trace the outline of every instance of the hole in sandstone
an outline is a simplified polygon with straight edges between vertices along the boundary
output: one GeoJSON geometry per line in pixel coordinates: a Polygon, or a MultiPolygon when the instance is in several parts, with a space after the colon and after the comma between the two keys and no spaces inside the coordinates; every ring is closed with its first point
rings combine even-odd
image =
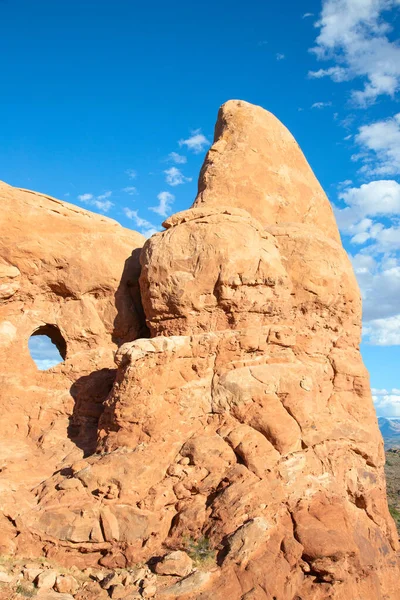
{"type": "Polygon", "coordinates": [[[31,356],[39,370],[47,370],[64,361],[66,357],[67,349],[66,343],[58,327],[54,325],[47,324],[40,327],[33,332],[29,340],[28,345],[31,356]]]}

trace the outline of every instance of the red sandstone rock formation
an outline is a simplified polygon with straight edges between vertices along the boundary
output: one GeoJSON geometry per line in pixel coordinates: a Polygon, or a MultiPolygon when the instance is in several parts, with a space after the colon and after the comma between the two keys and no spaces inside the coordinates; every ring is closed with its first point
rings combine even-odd
{"type": "MultiPolygon", "coordinates": [[[[216,129],[216,141],[207,156],[201,173],[198,197],[193,208],[167,219],[164,230],[145,243],[141,256],[140,292],[151,338],[144,340],[136,318],[127,342],[120,333],[116,379],[99,420],[96,452],[82,460],[68,459],[43,482],[29,481],[33,492],[19,505],[14,494],[1,508],[14,522],[3,536],[18,553],[33,548],[64,564],[124,567],[186,548],[202,539],[218,554],[215,568],[200,569],[166,587],[160,586],[155,597],[248,600],[398,600],[397,534],[387,507],[383,468],[384,452],[370,393],[368,375],[360,355],[361,305],[359,291],[348,257],[342,247],[329,203],[291,135],[271,114],[244,102],[231,101],[222,107],[216,129]]],[[[56,321],[63,333],[72,326],[71,344],[79,341],[79,358],[93,368],[110,368],[109,362],[91,362],[89,356],[109,356],[111,320],[103,320],[108,311],[93,309],[100,321],[98,338],[87,325],[87,311],[79,305],[66,315],[76,315],[74,325],[56,321]]],[[[57,260],[44,276],[27,275],[27,282],[42,281],[42,301],[58,316],[67,298],[48,291],[47,279],[56,273],[57,260]]],[[[37,411],[39,400],[19,383],[20,371],[13,364],[6,377],[14,382],[16,403],[37,411]]],[[[32,297],[23,295],[14,309],[11,295],[5,306],[8,322],[13,324],[32,297]]],[[[25,263],[7,258],[10,290],[14,290],[18,268],[22,275],[25,263]]],[[[63,394],[52,395],[52,405],[66,416],[63,394]]],[[[99,252],[101,282],[107,281],[106,258],[99,252]]],[[[61,388],[70,373],[51,376],[61,388]]],[[[41,448],[39,435],[29,441],[41,448]]],[[[76,302],[86,298],[80,287],[76,302]]],[[[35,428],[50,427],[47,419],[35,428]]],[[[111,299],[107,295],[108,310],[113,311],[111,299]]],[[[86,260],[78,254],[68,260],[86,260]]]]}
{"type": "MultiPolygon", "coordinates": [[[[138,287],[139,266],[138,257],[144,238],[138,233],[124,229],[114,221],[37,193],[13,188],[0,182],[0,440],[0,511],[14,521],[27,509],[36,505],[35,487],[57,470],[82,457],[82,448],[92,452],[96,442],[97,422],[103,407],[102,403],[112,386],[115,375],[114,352],[120,344],[144,335],[138,287]],[[65,358],[64,362],[46,372],[37,369],[29,353],[28,340],[34,332],[47,334],[54,339],[65,358]]],[[[23,540],[8,539],[1,535],[1,553],[13,552],[23,540]]],[[[0,528],[3,534],[10,527],[2,519],[0,528]]]]}

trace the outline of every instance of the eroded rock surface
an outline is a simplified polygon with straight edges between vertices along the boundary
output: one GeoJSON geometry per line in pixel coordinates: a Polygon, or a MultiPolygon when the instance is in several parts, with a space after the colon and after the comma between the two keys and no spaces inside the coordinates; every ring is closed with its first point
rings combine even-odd
{"type": "MultiPolygon", "coordinates": [[[[51,559],[69,565],[122,568],[144,562],[166,565],[171,552],[191,550],[195,570],[182,579],[159,588],[156,580],[140,593],[145,597],[250,600],[398,600],[398,537],[387,507],[383,468],[384,452],[371,397],[368,374],[360,357],[361,305],[359,290],[348,258],[342,247],[329,203],[291,135],[270,113],[235,100],[222,107],[216,129],[216,141],[203,166],[195,207],[166,219],[164,231],[147,240],[141,253],[140,294],[151,339],[129,339],[117,349],[117,377],[99,415],[96,452],[57,470],[34,488],[36,505],[19,509],[16,527],[51,559]]],[[[8,261],[7,294],[15,288],[17,262],[8,261]]]]}
{"type": "MultiPolygon", "coordinates": [[[[97,425],[103,402],[112,387],[115,376],[114,351],[123,343],[145,335],[138,287],[139,255],[144,239],[140,234],[123,228],[116,222],[38,193],[22,190],[0,183],[0,406],[0,511],[13,521],[36,503],[32,490],[57,469],[69,467],[72,461],[82,457],[82,451],[93,452],[96,443],[97,425]],[[65,360],[49,371],[39,371],[29,353],[28,340],[35,331],[46,334],[53,338],[65,360]]],[[[3,534],[1,540],[7,547],[1,550],[7,554],[18,547],[19,541],[3,534]]],[[[2,534],[11,526],[1,526],[2,534]]]]}
{"type": "Polygon", "coordinates": [[[232,100],[225,103],[220,109],[215,129],[214,142],[207,155],[200,173],[198,194],[194,207],[219,207],[223,205],[245,209],[264,226],[289,222],[316,225],[326,235],[340,242],[340,238],[331,206],[324,192],[307,162],[295,139],[276,117],[262,108],[243,101],[232,100]]]}

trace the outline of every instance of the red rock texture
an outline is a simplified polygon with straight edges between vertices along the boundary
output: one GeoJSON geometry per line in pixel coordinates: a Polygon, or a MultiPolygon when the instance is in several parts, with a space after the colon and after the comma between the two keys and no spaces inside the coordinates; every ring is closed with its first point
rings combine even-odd
{"type": "MultiPolygon", "coordinates": [[[[142,317],[138,287],[139,265],[138,258],[144,239],[140,234],[124,229],[111,220],[37,193],[19,189],[0,183],[0,428],[0,511],[15,523],[23,512],[36,505],[35,487],[57,470],[70,466],[71,461],[82,458],[82,449],[92,453],[96,443],[97,424],[102,408],[102,403],[112,387],[115,376],[114,352],[121,343],[141,336],[146,328],[142,317]],[[34,331],[51,333],[65,357],[64,362],[47,371],[39,371],[29,354],[28,341],[34,331]]],[[[3,534],[10,529],[10,521],[5,519],[2,524],[0,545],[4,554],[18,549],[19,541],[3,534]]]]}
{"type": "MultiPolygon", "coordinates": [[[[398,600],[399,563],[396,529],[388,511],[383,468],[384,452],[370,393],[368,374],[360,356],[361,304],[359,291],[348,257],[342,247],[329,203],[291,135],[271,114],[245,103],[233,100],[222,107],[216,129],[216,142],[207,155],[200,177],[199,195],[193,208],[167,219],[164,231],[147,240],[141,253],[140,293],[151,339],[144,338],[139,316],[125,329],[130,313],[125,311],[120,327],[131,333],[118,335],[117,377],[105,401],[96,384],[79,387],[77,406],[90,406],[98,418],[96,451],[82,459],[75,450],[39,482],[31,480],[32,495],[1,507],[8,518],[3,539],[21,553],[34,546],[53,560],[69,565],[124,567],[204,544],[217,561],[215,568],[204,567],[158,592],[156,597],[247,600],[398,600]]],[[[87,329],[87,313],[78,307],[73,331],[88,331],[66,341],[76,345],[79,359],[101,374],[100,390],[113,383],[108,377],[111,327],[101,312],[101,334],[87,329]]],[[[18,383],[15,404],[38,410],[39,400],[19,383],[20,368],[7,375],[18,383]]],[[[62,398],[70,397],[63,386],[72,372],[51,375],[65,394],[50,394],[61,415],[62,398]]],[[[15,267],[24,272],[16,261],[8,259],[9,285],[14,287],[15,267]]],[[[39,436],[24,432],[37,452],[43,452],[39,436]]],[[[46,292],[46,301],[64,306],[65,296],[55,299],[46,292]]],[[[50,430],[49,420],[41,422],[42,436],[50,430]]],[[[53,432],[45,451],[49,453],[56,442],[53,432]]],[[[99,277],[110,275],[99,264],[99,277]]],[[[57,321],[63,334],[69,326],[57,321]]],[[[114,243],[126,234],[122,228],[114,243]]]]}

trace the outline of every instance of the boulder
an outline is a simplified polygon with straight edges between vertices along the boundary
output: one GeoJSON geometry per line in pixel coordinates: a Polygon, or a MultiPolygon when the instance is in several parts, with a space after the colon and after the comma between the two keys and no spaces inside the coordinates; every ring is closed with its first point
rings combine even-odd
{"type": "Polygon", "coordinates": [[[173,575],[181,577],[186,577],[192,570],[193,566],[193,562],[186,552],[180,551],[175,551],[169,553],[162,558],[162,560],[157,563],[155,569],[156,573],[160,575],[173,575]]]}
{"type": "Polygon", "coordinates": [[[42,572],[36,577],[35,582],[36,588],[41,589],[48,590],[53,588],[56,582],[57,576],[57,571],[49,569],[42,572]]]}
{"type": "Polygon", "coordinates": [[[57,592],[62,593],[69,593],[73,595],[76,593],[79,588],[79,585],[77,581],[73,576],[69,575],[57,575],[56,582],[54,588],[57,592]]]}

